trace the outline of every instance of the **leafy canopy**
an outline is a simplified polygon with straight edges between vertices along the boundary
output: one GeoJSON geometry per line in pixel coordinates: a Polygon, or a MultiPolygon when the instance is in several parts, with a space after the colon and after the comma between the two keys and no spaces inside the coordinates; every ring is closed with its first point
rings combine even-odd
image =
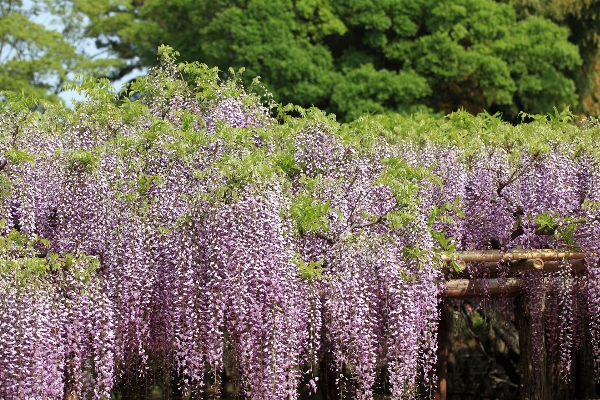
{"type": "Polygon", "coordinates": [[[577,47],[568,42],[569,30],[538,14],[519,19],[513,5],[489,0],[434,1],[430,0],[407,1],[375,0],[364,1],[314,0],[252,0],[242,3],[230,0],[200,1],[174,0],[125,3],[103,0],[104,7],[91,8],[75,2],[74,11],[87,15],[94,26],[87,31],[88,37],[96,38],[100,47],[114,51],[129,63],[126,71],[134,65],[154,65],[158,44],[165,43],[177,48],[185,61],[200,61],[217,66],[223,71],[245,67],[247,72],[243,78],[248,85],[250,77],[259,76],[278,102],[299,104],[305,107],[315,106],[337,115],[340,120],[349,121],[364,113],[379,114],[394,112],[410,113],[429,110],[451,112],[462,107],[474,114],[487,110],[503,112],[506,117],[516,119],[520,110],[535,113],[550,113],[553,107],[577,106],[576,86],[569,72],[582,63],[577,47]]]}
{"type": "MultiPolygon", "coordinates": [[[[473,249],[554,248],[577,245],[595,255],[600,251],[597,233],[600,162],[598,119],[587,119],[577,126],[569,109],[548,115],[522,115],[533,122],[512,126],[496,115],[456,112],[444,118],[388,114],[362,117],[346,125],[319,109],[288,106],[275,107],[271,100],[245,90],[232,70],[230,80],[218,81],[217,71],[199,63],[176,63],[173,49],[160,47],[161,65],[131,85],[122,101],[107,80],[83,76],[76,86],[87,99],[71,108],[46,103],[40,113],[27,95],[9,95],[0,105],[0,348],[0,391],[8,398],[83,398],[142,397],[152,386],[179,387],[182,395],[200,399],[209,380],[213,397],[282,398],[278,388],[285,388],[285,398],[299,398],[301,383],[312,380],[312,392],[340,393],[342,397],[372,398],[381,376],[393,399],[417,398],[420,393],[432,392],[436,336],[439,319],[438,308],[447,278],[466,273],[457,259],[449,269],[439,254],[473,249]],[[234,386],[220,380],[223,376],[236,376],[234,386]],[[349,379],[328,379],[344,373],[349,379]]],[[[600,360],[600,266],[589,262],[586,276],[572,277],[565,260],[558,273],[537,274],[539,284],[523,285],[536,324],[548,321],[534,333],[532,343],[560,342],[555,370],[563,377],[570,375],[572,354],[585,337],[577,324],[589,323],[595,361],[600,360]],[[587,303],[584,314],[574,307],[587,303]]]]}

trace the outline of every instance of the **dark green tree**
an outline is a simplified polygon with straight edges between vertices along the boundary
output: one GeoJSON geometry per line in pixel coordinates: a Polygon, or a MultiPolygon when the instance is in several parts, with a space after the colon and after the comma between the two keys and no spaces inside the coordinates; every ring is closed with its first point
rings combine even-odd
{"type": "Polygon", "coordinates": [[[575,110],[580,113],[588,115],[600,115],[600,0],[517,0],[515,2],[518,18],[527,18],[532,15],[544,16],[562,26],[569,28],[570,32],[569,41],[578,46],[583,61],[581,65],[571,71],[569,75],[575,82],[579,98],[579,107],[575,110]]]}
{"type": "Polygon", "coordinates": [[[418,110],[451,111],[462,107],[475,114],[484,110],[503,112],[507,118],[515,118],[519,110],[535,113],[549,112],[554,107],[577,106],[576,86],[569,72],[582,63],[577,47],[568,41],[569,30],[540,15],[518,19],[513,5],[489,0],[246,0],[137,0],[127,3],[114,0],[96,0],[105,6],[91,9],[74,0],[75,11],[87,15],[93,27],[87,34],[97,39],[98,46],[115,52],[128,61],[124,69],[154,65],[157,45],[165,43],[177,49],[185,61],[199,61],[222,69],[246,67],[245,80],[260,76],[277,101],[318,107],[334,113],[342,120],[352,120],[362,113],[413,112],[418,110]]]}

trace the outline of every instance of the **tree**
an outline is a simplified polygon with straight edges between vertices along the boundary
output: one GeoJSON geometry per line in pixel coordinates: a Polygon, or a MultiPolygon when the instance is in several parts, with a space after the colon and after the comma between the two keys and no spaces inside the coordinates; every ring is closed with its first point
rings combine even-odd
{"type": "Polygon", "coordinates": [[[41,18],[54,18],[63,11],[58,1],[48,0],[44,2],[40,0],[34,0],[24,4],[22,0],[0,0],[0,89],[21,92],[27,95],[52,101],[58,101],[58,94],[66,83],[72,80],[80,72],[103,74],[114,67],[122,68],[121,63],[114,59],[95,59],[86,52],[82,41],[84,37],[81,30],[85,24],[83,19],[74,19],[63,25],[55,19],[51,20],[51,27],[35,21],[41,18]]]}
{"type": "Polygon", "coordinates": [[[598,22],[600,15],[600,1],[596,0],[520,0],[515,2],[517,13],[520,18],[526,18],[531,15],[541,15],[549,18],[558,24],[569,28],[570,32],[569,40],[578,46],[583,62],[569,74],[576,84],[579,97],[579,112],[589,115],[600,115],[600,98],[598,94],[600,87],[600,26],[598,22]]]}
{"type": "Polygon", "coordinates": [[[551,111],[553,106],[577,105],[576,87],[568,72],[582,63],[576,46],[567,41],[569,32],[542,16],[519,19],[512,5],[488,0],[434,1],[430,0],[408,1],[375,0],[350,2],[337,0],[251,0],[243,2],[228,0],[207,1],[173,0],[162,1],[148,0],[130,3],[102,0],[106,7],[90,9],[75,1],[76,7],[90,18],[94,26],[87,34],[96,38],[99,47],[109,49],[136,65],[154,65],[157,45],[166,43],[179,50],[185,61],[199,60],[227,72],[228,68],[246,67],[245,81],[259,75],[278,102],[313,105],[334,113],[342,120],[352,120],[362,113],[411,112],[421,109],[449,112],[462,107],[474,114],[483,110],[502,111],[509,118],[515,118],[519,110],[538,113],[551,111]]]}

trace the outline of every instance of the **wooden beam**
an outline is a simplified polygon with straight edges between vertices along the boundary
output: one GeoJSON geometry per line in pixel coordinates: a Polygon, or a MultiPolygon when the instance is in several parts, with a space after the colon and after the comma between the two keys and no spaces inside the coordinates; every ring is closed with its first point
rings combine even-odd
{"type": "Polygon", "coordinates": [[[501,260],[507,261],[511,261],[533,259],[538,259],[545,261],[568,259],[570,260],[577,259],[584,259],[590,255],[579,250],[559,249],[534,249],[530,250],[522,249],[514,249],[507,252],[501,252],[498,250],[490,250],[468,251],[458,252],[450,255],[442,254],[442,261],[447,262],[455,261],[472,262],[497,262],[501,260]]]}
{"type": "MultiPolygon", "coordinates": [[[[446,284],[446,290],[442,295],[443,298],[459,298],[480,297],[484,296],[483,281],[479,280],[476,281],[468,279],[451,279],[446,284]],[[477,282],[477,288],[475,285],[477,282]]],[[[490,297],[494,297],[517,296],[521,291],[521,282],[519,278],[507,278],[503,279],[494,278],[486,280],[485,285],[487,288],[487,292],[490,297]]]]}
{"type": "MultiPolygon", "coordinates": [[[[514,274],[525,271],[536,271],[557,272],[559,269],[562,261],[546,261],[539,259],[526,259],[522,260],[512,261],[508,262],[508,274],[514,274]]],[[[498,274],[498,262],[486,262],[479,265],[480,269],[488,272],[490,277],[496,277],[498,274]]],[[[585,263],[584,259],[571,259],[569,261],[573,273],[578,274],[585,272],[585,263]]],[[[454,276],[466,277],[468,274],[466,268],[466,263],[462,261],[458,261],[459,264],[463,271],[454,276]]],[[[449,273],[451,268],[445,267],[441,270],[445,273],[449,273]]]]}

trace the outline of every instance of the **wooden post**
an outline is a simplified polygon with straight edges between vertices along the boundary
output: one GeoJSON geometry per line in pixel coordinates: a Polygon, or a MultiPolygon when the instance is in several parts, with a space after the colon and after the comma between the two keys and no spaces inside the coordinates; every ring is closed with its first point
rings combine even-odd
{"type": "Polygon", "coordinates": [[[519,346],[520,354],[519,361],[520,383],[520,391],[521,399],[526,400],[543,400],[550,399],[551,393],[547,393],[548,386],[546,380],[546,356],[545,345],[542,354],[542,359],[534,362],[534,355],[532,343],[531,326],[531,317],[527,309],[527,302],[525,296],[520,296],[517,300],[516,316],[517,324],[519,331],[519,346]]]}
{"type": "Polygon", "coordinates": [[[438,347],[436,368],[437,382],[434,398],[436,400],[446,400],[447,396],[448,382],[447,383],[448,367],[448,363],[449,359],[452,335],[453,315],[453,309],[447,300],[442,303],[441,316],[438,331],[438,347]]]}
{"type": "MultiPolygon", "coordinates": [[[[519,333],[519,350],[520,398],[526,400],[566,400],[577,397],[586,398],[594,393],[592,386],[593,378],[590,378],[591,363],[585,349],[574,355],[575,381],[565,382],[559,378],[557,360],[553,360],[553,356],[548,354],[545,344],[545,337],[532,338],[532,321],[527,305],[527,301],[522,291],[520,279],[512,277],[498,279],[497,263],[502,260],[508,268],[509,275],[522,271],[544,271],[551,272],[559,270],[564,259],[569,260],[573,274],[585,273],[585,258],[591,255],[574,249],[535,249],[531,250],[515,249],[504,253],[497,250],[467,251],[442,256],[442,261],[447,263],[454,262],[464,267],[468,263],[477,263],[488,271],[484,284],[487,290],[475,287],[475,282],[468,279],[452,279],[447,282],[443,298],[461,298],[489,296],[517,296],[516,320],[519,333]],[[533,340],[542,340],[541,359],[537,359],[534,353],[533,340]]],[[[442,336],[440,336],[439,357],[438,361],[441,377],[445,378],[444,360],[442,336]]],[[[436,392],[436,400],[446,398],[442,391],[445,387],[440,380],[439,396],[436,392]]],[[[443,272],[450,272],[449,264],[443,272]]],[[[466,275],[459,272],[458,277],[466,275]]],[[[443,333],[440,325],[440,335],[443,333]]]]}

